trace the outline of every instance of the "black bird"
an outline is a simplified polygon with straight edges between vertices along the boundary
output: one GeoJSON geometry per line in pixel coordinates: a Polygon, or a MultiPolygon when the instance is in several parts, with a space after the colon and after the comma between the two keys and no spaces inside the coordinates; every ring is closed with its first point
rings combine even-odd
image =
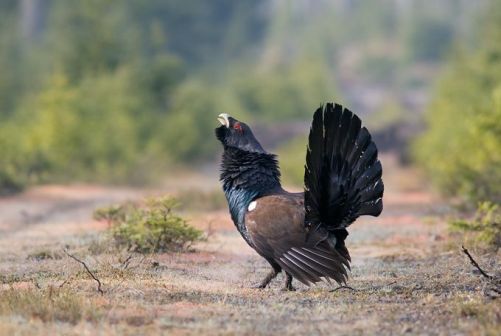
{"type": "Polygon", "coordinates": [[[348,234],[346,228],[361,215],[379,216],[383,208],[382,198],[384,189],[382,178],[382,168],[377,156],[377,149],[367,129],[361,126],[361,119],[346,108],[329,103],[315,110],[309,135],[304,178],[304,193],[290,193],[283,189],[280,182],[280,172],[276,156],[265,151],[253,134],[249,126],[225,114],[219,115],[218,119],[222,125],[216,129],[216,136],[224,147],[220,179],[227,199],[232,220],[247,243],[269,262],[273,269],[257,287],[265,288],[282,269],[286,274],[285,290],[293,290],[292,277],[309,286],[323,280],[333,280],[340,284],[345,283],[351,259],[344,242],[348,234]]]}

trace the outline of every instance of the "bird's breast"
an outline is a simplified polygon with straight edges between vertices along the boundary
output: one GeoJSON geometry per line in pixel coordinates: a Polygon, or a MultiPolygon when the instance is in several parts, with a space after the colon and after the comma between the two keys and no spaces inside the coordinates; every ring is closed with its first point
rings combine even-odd
{"type": "Polygon", "coordinates": [[[271,237],[287,235],[297,235],[301,236],[305,234],[304,223],[304,209],[303,200],[299,198],[282,195],[274,195],[260,198],[251,202],[248,207],[245,216],[245,224],[248,232],[267,237],[271,237]]]}

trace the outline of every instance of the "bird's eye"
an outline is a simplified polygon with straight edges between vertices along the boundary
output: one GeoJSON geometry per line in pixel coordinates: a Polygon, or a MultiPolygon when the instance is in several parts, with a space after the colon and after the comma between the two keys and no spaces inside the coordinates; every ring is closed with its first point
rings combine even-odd
{"type": "Polygon", "coordinates": [[[233,127],[234,129],[240,133],[243,133],[243,129],[241,124],[238,122],[236,122],[233,127]]]}

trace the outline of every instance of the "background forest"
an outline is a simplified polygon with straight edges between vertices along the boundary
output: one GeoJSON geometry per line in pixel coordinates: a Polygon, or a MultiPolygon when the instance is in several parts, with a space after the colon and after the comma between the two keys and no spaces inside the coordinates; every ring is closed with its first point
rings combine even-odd
{"type": "Polygon", "coordinates": [[[0,193],[9,193],[33,184],[76,181],[121,184],[151,184],[179,167],[199,167],[213,169],[220,149],[213,137],[216,115],[225,112],[254,125],[266,148],[279,152],[287,183],[301,185],[305,135],[312,112],[321,103],[327,101],[342,103],[364,117],[382,150],[397,152],[402,162],[419,164],[441,191],[464,200],[501,201],[501,2],[453,0],[426,2],[412,0],[362,1],[215,0],[123,1],[3,0],[0,4],[0,193]]]}

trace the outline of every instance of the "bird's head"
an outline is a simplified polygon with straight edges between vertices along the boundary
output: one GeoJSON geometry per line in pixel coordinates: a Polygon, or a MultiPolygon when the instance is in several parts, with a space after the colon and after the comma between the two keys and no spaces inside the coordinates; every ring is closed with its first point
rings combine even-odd
{"type": "Polygon", "coordinates": [[[218,116],[218,121],[222,124],[215,131],[217,137],[225,147],[230,147],[239,149],[247,152],[266,153],[266,152],[262,147],[253,134],[249,126],[244,123],[237,120],[227,114],[223,113],[218,116]]]}

